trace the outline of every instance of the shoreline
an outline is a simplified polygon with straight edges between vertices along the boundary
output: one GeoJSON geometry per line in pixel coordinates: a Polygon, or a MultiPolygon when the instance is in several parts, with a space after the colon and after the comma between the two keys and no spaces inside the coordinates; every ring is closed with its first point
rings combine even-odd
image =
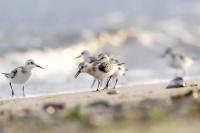
{"type": "Polygon", "coordinates": [[[193,122],[195,130],[200,130],[198,124],[200,120],[196,117],[200,115],[200,98],[199,96],[200,92],[199,88],[200,84],[198,80],[186,81],[187,87],[176,89],[165,89],[166,85],[162,83],[143,85],[137,85],[129,87],[124,87],[96,92],[90,92],[92,91],[67,94],[54,95],[26,98],[8,100],[4,101],[0,101],[0,132],[5,133],[10,133],[14,132],[27,133],[27,132],[34,133],[36,132],[41,133],[49,133],[69,131],[77,133],[82,132],[84,133],[91,132],[91,129],[96,132],[107,132],[106,128],[111,132],[121,132],[126,131],[131,133],[134,130],[138,132],[149,130],[149,132],[155,133],[153,129],[160,128],[169,129],[175,132],[178,130],[189,131],[191,130],[189,122],[193,122]],[[172,126],[177,123],[180,126],[172,126]],[[198,90],[198,93],[192,93],[198,90]],[[120,130],[118,129],[120,124],[120,130]]]}
{"type": "MultiPolygon", "coordinates": [[[[21,96],[19,96],[15,97],[17,96],[11,97],[11,96],[8,98],[4,98],[0,99],[0,102],[4,102],[12,100],[19,100],[33,98],[39,98],[51,96],[61,96],[66,95],[77,94],[89,92],[93,92],[95,91],[95,87],[94,90],[91,90],[91,88],[85,88],[83,89],[79,89],[75,91],[71,91],[73,90],[71,89],[68,91],[61,91],[57,93],[51,92],[53,93],[44,94],[28,95],[24,97],[24,96],[19,97],[21,96]]],[[[146,82],[148,83],[144,82],[146,83],[141,84],[143,83],[137,83],[130,85],[132,84],[128,85],[124,85],[126,86],[121,85],[117,86],[116,90],[117,89],[122,88],[128,88],[140,86],[156,85],[159,83],[155,82],[146,82]]],[[[158,84],[167,84],[166,81],[166,80],[163,81],[158,84]]],[[[109,88],[109,90],[112,90],[112,88],[109,88]]],[[[101,88],[100,92],[103,91],[101,88]]]]}
{"type": "MultiPolygon", "coordinates": [[[[151,83],[153,84],[135,85],[120,87],[115,89],[101,90],[100,92],[92,91],[86,90],[88,91],[73,92],[69,92],[57,94],[53,94],[37,96],[10,98],[11,99],[0,100],[1,103],[5,103],[8,104],[14,102],[20,103],[29,102],[34,102],[32,103],[39,101],[41,102],[41,104],[45,102],[51,102],[56,101],[61,102],[59,101],[69,100],[70,102],[67,101],[66,104],[71,105],[72,103],[79,104],[87,104],[84,102],[88,101],[92,102],[94,100],[106,100],[110,101],[111,99],[108,97],[113,96],[116,98],[111,101],[118,102],[124,102],[123,96],[126,96],[128,100],[126,101],[132,101],[137,103],[138,102],[146,98],[150,98],[159,99],[168,98],[174,94],[174,95],[182,91],[186,90],[191,89],[190,85],[185,86],[187,87],[172,89],[164,89],[167,85],[167,83],[151,83]],[[118,94],[109,95],[108,93],[113,90],[116,90],[118,94]],[[79,103],[80,102],[75,99],[78,98],[83,98],[84,100],[79,103]],[[129,94],[127,93],[125,92],[129,92],[129,94]],[[133,95],[132,97],[130,96],[133,95]],[[89,99],[91,100],[86,100],[89,99]]],[[[188,84],[200,84],[198,80],[190,80],[185,82],[188,84]]]]}

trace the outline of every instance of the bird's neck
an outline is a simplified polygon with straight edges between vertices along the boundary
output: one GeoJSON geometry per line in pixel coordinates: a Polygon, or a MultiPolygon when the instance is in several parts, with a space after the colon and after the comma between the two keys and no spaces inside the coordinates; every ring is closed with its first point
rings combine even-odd
{"type": "Polygon", "coordinates": [[[24,71],[29,72],[31,72],[33,68],[28,66],[25,66],[23,67],[24,71]]]}
{"type": "Polygon", "coordinates": [[[85,60],[89,60],[87,59],[91,56],[88,54],[87,55],[83,55],[83,59],[85,60]]]}
{"type": "Polygon", "coordinates": [[[91,66],[93,65],[89,65],[88,64],[87,73],[92,74],[94,73],[94,67],[91,66]]]}

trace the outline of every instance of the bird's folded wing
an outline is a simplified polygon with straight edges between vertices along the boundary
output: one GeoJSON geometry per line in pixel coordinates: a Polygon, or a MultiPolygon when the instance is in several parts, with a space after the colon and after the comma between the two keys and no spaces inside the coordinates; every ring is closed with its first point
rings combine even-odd
{"type": "Polygon", "coordinates": [[[11,78],[14,78],[19,70],[20,70],[24,67],[20,66],[22,67],[18,67],[13,70],[12,70],[10,74],[11,78]]]}
{"type": "Polygon", "coordinates": [[[98,60],[94,57],[90,57],[90,63],[96,62],[98,60]]]}
{"type": "Polygon", "coordinates": [[[99,70],[105,73],[108,73],[113,67],[113,65],[109,63],[103,62],[105,63],[101,63],[99,66],[99,70]]]}

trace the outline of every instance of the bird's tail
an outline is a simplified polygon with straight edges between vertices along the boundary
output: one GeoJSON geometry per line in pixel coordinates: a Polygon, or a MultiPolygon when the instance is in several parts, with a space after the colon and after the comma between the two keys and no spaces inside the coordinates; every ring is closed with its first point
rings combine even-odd
{"type": "Polygon", "coordinates": [[[8,73],[0,73],[3,74],[5,77],[10,78],[10,74],[8,73]]]}

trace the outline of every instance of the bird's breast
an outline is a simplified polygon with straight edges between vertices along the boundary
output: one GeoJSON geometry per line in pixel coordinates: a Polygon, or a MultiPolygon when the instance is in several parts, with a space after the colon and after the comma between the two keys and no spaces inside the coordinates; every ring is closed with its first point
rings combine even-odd
{"type": "Polygon", "coordinates": [[[31,72],[19,72],[21,73],[17,73],[15,77],[13,78],[11,82],[15,83],[16,84],[25,84],[30,78],[32,74],[31,72]]]}

